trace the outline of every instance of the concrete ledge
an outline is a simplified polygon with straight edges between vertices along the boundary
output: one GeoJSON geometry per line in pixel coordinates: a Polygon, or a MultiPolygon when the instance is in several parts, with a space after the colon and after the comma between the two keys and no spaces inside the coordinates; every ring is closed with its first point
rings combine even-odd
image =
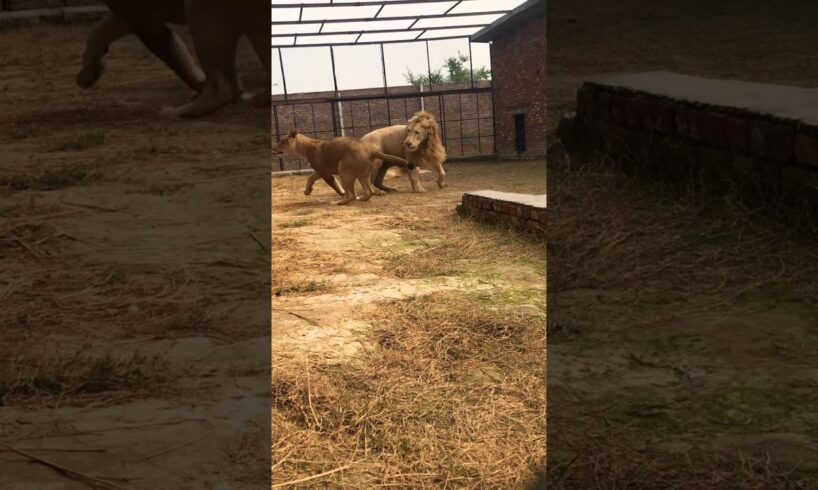
{"type": "Polygon", "coordinates": [[[546,195],[531,195],[485,190],[470,192],[463,195],[461,204],[457,205],[457,212],[462,216],[467,216],[485,222],[504,224],[540,235],[544,235],[546,219],[546,195]]]}
{"type": "Polygon", "coordinates": [[[557,132],[567,151],[600,151],[651,166],[676,172],[694,168],[724,179],[768,189],[802,203],[814,203],[818,194],[818,89],[812,89],[730,80],[715,80],[663,72],[647,72],[613,77],[587,82],[578,90],[576,114],[565,114],[557,132]]]}
{"type": "Polygon", "coordinates": [[[69,24],[89,22],[94,22],[100,19],[109,12],[108,8],[103,5],[67,7],[0,12],[0,29],[4,29],[31,26],[42,24],[69,24]]]}
{"type": "Polygon", "coordinates": [[[289,170],[282,171],[274,170],[270,173],[272,177],[283,177],[295,175],[309,175],[313,173],[313,171],[310,167],[309,169],[289,170]]]}

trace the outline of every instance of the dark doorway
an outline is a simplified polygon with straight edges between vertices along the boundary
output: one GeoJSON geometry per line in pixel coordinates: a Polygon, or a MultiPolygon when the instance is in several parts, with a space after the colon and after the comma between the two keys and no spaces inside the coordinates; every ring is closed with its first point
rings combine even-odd
{"type": "Polygon", "coordinates": [[[526,135],[525,118],[525,114],[521,113],[513,115],[515,128],[515,146],[518,153],[526,152],[526,135]]]}

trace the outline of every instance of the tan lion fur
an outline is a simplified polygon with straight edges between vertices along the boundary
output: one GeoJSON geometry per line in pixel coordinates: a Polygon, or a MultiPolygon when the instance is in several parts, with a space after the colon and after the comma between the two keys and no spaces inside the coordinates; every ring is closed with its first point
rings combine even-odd
{"type": "Polygon", "coordinates": [[[310,138],[293,129],[288,135],[280,140],[276,148],[279,153],[300,155],[308,160],[314,171],[309,179],[305,195],[310,195],[315,180],[320,177],[344,197],[336,204],[346,204],[356,199],[354,184],[356,180],[362,185],[364,195],[357,200],[368,200],[374,192],[371,186],[373,167],[372,159],[376,157],[390,161],[399,166],[406,166],[410,164],[405,160],[373,150],[356,139],[344,137],[338,137],[331,140],[318,140],[310,138]],[[335,174],[340,177],[341,188],[334,178],[335,174]]]}
{"type": "MultiPolygon", "coordinates": [[[[446,187],[443,165],[447,156],[445,148],[442,143],[439,126],[433,115],[425,111],[419,111],[413,115],[406,125],[395,125],[375,130],[368,133],[361,138],[361,142],[384,153],[401,157],[413,164],[416,168],[407,172],[414,192],[424,192],[425,190],[420,183],[417,169],[433,170],[438,174],[437,183],[440,189],[446,187]]],[[[377,188],[386,191],[395,191],[396,189],[384,185],[383,181],[386,171],[393,165],[380,161],[375,161],[375,179],[373,183],[377,188]]]]}
{"type": "Polygon", "coordinates": [[[111,11],[89,34],[82,60],[82,68],[77,77],[77,85],[88,89],[97,82],[103,72],[103,61],[111,43],[130,34],[135,34],[149,50],[170,68],[190,87],[198,93],[194,100],[175,108],[163,108],[163,114],[184,117],[200,117],[216,111],[230,103],[242,99],[258,106],[269,106],[271,101],[268,82],[262,91],[253,95],[245,94],[236,69],[236,50],[241,37],[246,35],[264,67],[266,75],[270,73],[269,39],[269,23],[258,13],[269,7],[261,0],[246,0],[232,3],[218,0],[103,0],[111,11]],[[168,24],[187,25],[201,69],[196,63],[182,40],[169,28],[168,24]]]}

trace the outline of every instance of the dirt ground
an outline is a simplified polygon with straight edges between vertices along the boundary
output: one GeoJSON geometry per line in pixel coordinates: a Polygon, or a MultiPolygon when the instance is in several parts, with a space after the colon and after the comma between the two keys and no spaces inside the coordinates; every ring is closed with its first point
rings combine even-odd
{"type": "MultiPolygon", "coordinates": [[[[553,488],[818,488],[818,393],[815,388],[818,377],[818,253],[815,236],[794,229],[776,209],[751,207],[735,196],[714,195],[683,183],[632,177],[598,161],[567,159],[557,145],[549,155],[549,329],[549,471],[553,488]]],[[[548,90],[551,132],[563,111],[574,110],[576,90],[583,80],[611,73],[662,69],[692,74],[808,86],[818,86],[818,66],[813,62],[816,44],[813,21],[818,12],[815,2],[597,1],[575,0],[549,3],[548,90]]]]}
{"type": "MultiPolygon", "coordinates": [[[[43,26],[0,32],[0,310],[0,488],[88,489],[87,476],[101,478],[127,489],[256,488],[268,478],[268,458],[257,459],[259,447],[266,452],[269,397],[269,338],[267,276],[270,254],[253,239],[268,234],[269,112],[238,105],[199,121],[166,120],[156,116],[162,105],[177,105],[189,100],[191,93],[132,37],[112,47],[106,73],[96,89],[85,93],[75,86],[74,79],[88,26],[43,26]],[[13,451],[8,446],[87,475],[80,482],[13,451]]],[[[240,67],[248,87],[260,87],[261,65],[243,45],[240,67]]]]}
{"type": "Polygon", "coordinates": [[[338,196],[322,182],[310,197],[302,195],[306,176],[273,178],[273,473],[274,483],[299,482],[296,488],[521,488],[545,459],[544,325],[545,244],[510,231],[458,219],[454,210],[464,191],[485,189],[542,194],[545,186],[545,161],[495,162],[447,163],[449,188],[438,190],[431,173],[420,175],[427,193],[411,194],[407,176],[398,175],[386,181],[401,192],[341,207],[330,204],[338,196]]]}

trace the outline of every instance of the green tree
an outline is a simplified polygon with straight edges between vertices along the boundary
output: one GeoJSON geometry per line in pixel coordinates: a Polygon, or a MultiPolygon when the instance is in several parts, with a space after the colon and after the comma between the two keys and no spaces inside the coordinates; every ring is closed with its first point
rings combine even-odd
{"type": "MultiPolygon", "coordinates": [[[[434,84],[466,82],[470,81],[472,74],[475,80],[486,80],[491,78],[491,72],[484,65],[470,73],[468,66],[469,57],[459,52],[456,56],[447,58],[443,67],[431,73],[431,82],[434,84]],[[445,76],[441,73],[445,69],[447,73],[445,76]]],[[[429,85],[429,75],[414,74],[407,66],[407,70],[403,75],[407,82],[414,86],[429,85]]]]}
{"type": "MultiPolygon", "coordinates": [[[[414,74],[411,70],[407,68],[407,72],[403,74],[404,77],[408,83],[414,86],[429,85],[429,75],[414,74]]],[[[434,84],[439,84],[444,83],[444,79],[442,74],[440,70],[431,72],[431,82],[434,84]]]]}

